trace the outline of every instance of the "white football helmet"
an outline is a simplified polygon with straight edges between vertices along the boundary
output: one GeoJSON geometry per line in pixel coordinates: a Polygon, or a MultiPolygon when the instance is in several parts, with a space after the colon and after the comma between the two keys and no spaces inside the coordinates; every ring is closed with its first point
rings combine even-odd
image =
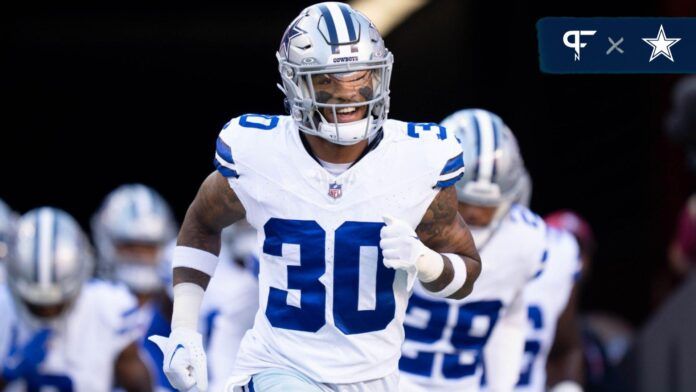
{"type": "Polygon", "coordinates": [[[346,4],[338,2],[326,2],[313,5],[303,10],[285,31],[277,55],[282,83],[279,87],[286,96],[286,107],[301,130],[309,134],[316,135],[337,144],[350,145],[369,138],[378,132],[387,117],[389,108],[389,86],[394,56],[385,47],[382,37],[369,19],[346,4]]]}
{"type": "Polygon", "coordinates": [[[158,271],[159,266],[165,259],[165,248],[176,236],[176,223],[168,204],[156,191],[144,185],[138,184],[131,184],[121,186],[109,194],[92,220],[92,230],[98,254],[100,274],[125,283],[135,293],[146,293],[160,290],[164,284],[158,271]],[[128,250],[130,247],[145,247],[152,250],[146,256],[137,251],[128,250]]]}

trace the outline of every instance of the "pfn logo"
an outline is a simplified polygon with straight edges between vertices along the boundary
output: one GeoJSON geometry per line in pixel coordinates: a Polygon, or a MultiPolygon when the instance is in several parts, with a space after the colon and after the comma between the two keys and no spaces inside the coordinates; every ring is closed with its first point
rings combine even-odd
{"type": "Polygon", "coordinates": [[[580,61],[580,49],[587,46],[587,42],[581,42],[581,36],[593,36],[596,32],[596,30],[570,30],[565,33],[563,37],[563,42],[565,46],[569,48],[574,49],[575,53],[574,57],[574,61],[580,61]],[[572,36],[572,41],[570,40],[572,36]]]}

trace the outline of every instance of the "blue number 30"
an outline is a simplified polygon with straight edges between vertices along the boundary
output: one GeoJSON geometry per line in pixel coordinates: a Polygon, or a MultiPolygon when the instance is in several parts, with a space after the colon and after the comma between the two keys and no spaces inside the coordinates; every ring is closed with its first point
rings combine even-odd
{"type": "MultiPolygon", "coordinates": [[[[395,271],[384,267],[382,253],[379,247],[380,231],[384,224],[373,222],[355,222],[349,221],[342,224],[334,233],[333,316],[335,326],[345,334],[354,334],[382,330],[393,320],[395,309],[393,286],[395,271]],[[375,249],[376,259],[364,260],[377,265],[365,266],[371,271],[376,271],[375,284],[374,310],[360,310],[359,306],[361,253],[368,253],[360,251],[371,247],[375,249]]],[[[316,332],[326,324],[325,310],[326,298],[326,289],[319,279],[325,273],[326,265],[325,248],[326,232],[316,221],[271,218],[264,226],[265,238],[262,252],[274,256],[282,256],[282,244],[290,244],[299,245],[300,265],[291,265],[287,267],[287,289],[300,290],[300,307],[287,304],[288,291],[271,287],[265,314],[269,321],[274,327],[301,331],[316,332]]]]}

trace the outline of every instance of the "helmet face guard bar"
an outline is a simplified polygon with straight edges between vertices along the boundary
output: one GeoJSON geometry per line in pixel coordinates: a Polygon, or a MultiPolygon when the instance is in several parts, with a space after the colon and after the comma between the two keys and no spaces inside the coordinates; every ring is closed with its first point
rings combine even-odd
{"type": "Polygon", "coordinates": [[[287,97],[290,114],[303,132],[323,137],[337,144],[348,145],[371,137],[380,129],[388,114],[389,100],[389,87],[393,58],[390,52],[384,59],[329,65],[296,65],[283,60],[278,53],[279,68],[283,85],[281,89],[287,97]],[[348,73],[359,71],[371,71],[372,84],[374,95],[371,99],[359,102],[329,104],[318,100],[312,77],[318,75],[348,73]],[[343,108],[360,108],[366,107],[365,119],[351,123],[329,122],[322,113],[322,109],[329,108],[333,115],[334,120],[338,118],[337,111],[343,108]]]}

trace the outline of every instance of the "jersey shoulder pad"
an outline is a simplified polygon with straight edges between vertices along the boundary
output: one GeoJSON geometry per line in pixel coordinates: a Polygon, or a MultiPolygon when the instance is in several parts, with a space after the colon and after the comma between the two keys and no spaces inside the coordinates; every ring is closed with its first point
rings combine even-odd
{"type": "Polygon", "coordinates": [[[385,132],[389,132],[394,139],[403,143],[404,154],[411,157],[420,157],[433,172],[433,188],[445,188],[455,184],[464,175],[465,165],[461,146],[455,135],[444,127],[436,123],[414,122],[404,122],[390,119],[385,122],[385,132]]]}
{"type": "Polygon", "coordinates": [[[81,296],[88,299],[88,304],[90,312],[97,312],[100,316],[101,320],[106,323],[108,327],[118,334],[129,332],[131,328],[135,328],[141,319],[140,314],[140,309],[136,298],[129,290],[126,286],[120,283],[111,282],[98,279],[91,279],[85,284],[81,296]]]}
{"type": "Polygon", "coordinates": [[[548,227],[547,230],[547,245],[549,252],[550,263],[553,263],[563,276],[565,278],[570,275],[574,281],[579,278],[582,270],[582,264],[580,254],[580,249],[577,241],[572,234],[564,230],[548,227]]]}
{"type": "Polygon", "coordinates": [[[547,233],[547,227],[544,221],[541,217],[524,206],[519,204],[513,204],[506,218],[507,222],[513,229],[518,242],[520,251],[529,262],[531,267],[531,272],[530,276],[533,278],[540,276],[543,272],[549,257],[548,243],[546,235],[547,233]]]}
{"type": "Polygon", "coordinates": [[[270,147],[272,138],[278,135],[279,131],[287,128],[288,121],[293,121],[289,116],[284,116],[257,114],[244,114],[231,120],[224,125],[217,138],[214,165],[217,170],[226,178],[238,178],[249,158],[254,156],[263,155],[264,146],[270,147]]]}

